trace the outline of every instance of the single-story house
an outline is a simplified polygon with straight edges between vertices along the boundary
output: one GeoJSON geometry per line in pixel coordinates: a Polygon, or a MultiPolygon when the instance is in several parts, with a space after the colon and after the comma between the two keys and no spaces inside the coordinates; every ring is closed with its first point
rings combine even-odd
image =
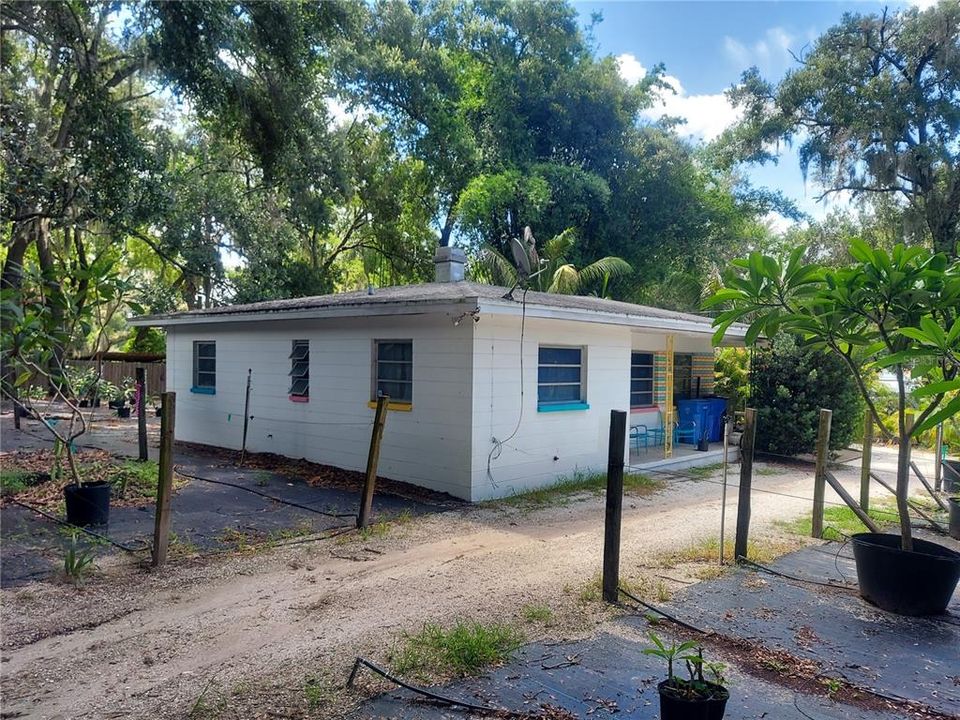
{"type": "MultiPolygon", "coordinates": [[[[223,307],[135,318],[131,324],[166,329],[166,389],[177,392],[176,439],[237,450],[241,448],[246,384],[250,372],[248,451],[273,453],[356,470],[365,468],[376,398],[388,394],[390,403],[379,463],[379,474],[477,502],[553,483],[565,474],[606,468],[611,409],[630,410],[630,423],[661,427],[668,395],[667,378],[673,377],[673,396],[711,393],[714,380],[711,320],[706,317],[597,298],[543,293],[478,284],[463,280],[464,254],[457,248],[441,248],[437,255],[437,282],[223,307]]],[[[662,447],[631,452],[629,441],[623,451],[634,465],[664,461],[662,447]]],[[[716,454],[697,453],[687,445],[683,462],[717,462],[716,454]]],[[[742,329],[732,328],[725,341],[742,344],[742,329]]]]}

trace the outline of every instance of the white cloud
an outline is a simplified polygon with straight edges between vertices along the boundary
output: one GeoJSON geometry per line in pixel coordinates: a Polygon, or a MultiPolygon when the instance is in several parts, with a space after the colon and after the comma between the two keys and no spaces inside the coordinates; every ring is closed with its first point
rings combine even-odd
{"type": "Polygon", "coordinates": [[[327,97],[325,101],[330,117],[330,124],[335,127],[344,125],[355,120],[362,120],[368,117],[371,113],[368,107],[361,106],[352,108],[346,105],[339,99],[335,97],[327,97]]]}
{"type": "Polygon", "coordinates": [[[909,4],[923,11],[935,6],[939,0],[908,0],[909,4]]]}
{"type": "MultiPolygon", "coordinates": [[[[654,106],[645,110],[641,113],[645,118],[655,121],[665,115],[682,118],[687,122],[678,130],[682,134],[689,134],[708,141],[713,140],[738,119],[739,111],[732,107],[724,93],[689,95],[678,78],[671,75],[665,75],[661,78],[670,88],[656,91],[654,106]]],[[[616,57],[621,77],[631,84],[635,84],[646,76],[647,70],[632,54],[626,53],[616,57]]]]}
{"type": "Polygon", "coordinates": [[[763,221],[770,230],[779,235],[783,234],[787,230],[797,224],[794,220],[787,218],[775,211],[770,211],[764,216],[763,221]]]}
{"type": "Polygon", "coordinates": [[[798,38],[781,27],[777,26],[767,29],[762,37],[752,44],[746,44],[730,36],[724,36],[724,51],[728,58],[740,71],[752,66],[756,66],[767,72],[781,70],[788,64],[792,62],[791,50],[798,38]]]}
{"type": "Polygon", "coordinates": [[[647,69],[639,62],[635,56],[629,53],[624,53],[615,58],[617,63],[620,76],[627,82],[632,85],[640,81],[647,73],[647,69]]]}

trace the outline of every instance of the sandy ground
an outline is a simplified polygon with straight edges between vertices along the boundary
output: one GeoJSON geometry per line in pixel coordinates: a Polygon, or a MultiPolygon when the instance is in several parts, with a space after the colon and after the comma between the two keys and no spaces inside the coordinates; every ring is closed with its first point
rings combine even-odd
{"type": "MultiPolygon", "coordinates": [[[[462,619],[516,620],[525,604],[549,604],[557,610],[553,625],[529,628],[531,636],[566,638],[586,635],[610,613],[602,604],[578,602],[579,590],[600,572],[603,528],[603,498],[587,495],[566,504],[531,511],[510,507],[473,507],[410,521],[374,539],[353,535],[215,559],[181,560],[154,574],[127,562],[102,570],[84,589],[48,582],[2,592],[2,718],[341,717],[363,695],[339,690],[356,654],[383,661],[400,633],[417,630],[423,622],[462,619]]],[[[721,487],[716,474],[707,479],[667,477],[665,489],[647,497],[630,496],[624,501],[622,574],[629,579],[688,582],[683,568],[663,569],[662,555],[719,534],[721,487]]],[[[813,492],[811,470],[757,464],[752,507],[752,537],[781,549],[800,541],[776,524],[810,512],[809,498],[813,492]]],[[[731,539],[736,515],[736,490],[729,491],[726,528],[731,539]]],[[[852,490],[860,475],[853,469],[840,474],[852,490]]],[[[890,467],[889,451],[877,450],[877,466],[890,467]]],[[[930,457],[918,457],[923,467],[931,467],[930,457]]],[[[731,481],[736,482],[738,466],[732,466],[731,481]]],[[[827,501],[838,499],[828,488],[827,501]]]]}

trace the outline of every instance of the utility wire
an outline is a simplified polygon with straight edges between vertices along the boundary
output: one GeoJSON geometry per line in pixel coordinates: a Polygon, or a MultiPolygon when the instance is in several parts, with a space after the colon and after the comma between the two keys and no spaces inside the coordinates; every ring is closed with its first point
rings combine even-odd
{"type": "Polygon", "coordinates": [[[259,491],[239,484],[226,481],[212,479],[190,474],[183,471],[181,466],[175,466],[174,469],[177,474],[190,479],[231,487],[248,492],[252,493],[275,502],[304,510],[321,515],[337,518],[352,517],[357,517],[356,513],[333,513],[316,509],[309,506],[280,498],[259,491]]]}
{"type": "Polygon", "coordinates": [[[125,545],[112,539],[107,536],[90,530],[84,527],[74,525],[43,510],[34,506],[22,502],[12,497],[8,497],[8,501],[39,514],[63,526],[66,526],[84,533],[105,542],[129,553],[136,553],[147,549],[147,547],[135,548],[125,545]]]}

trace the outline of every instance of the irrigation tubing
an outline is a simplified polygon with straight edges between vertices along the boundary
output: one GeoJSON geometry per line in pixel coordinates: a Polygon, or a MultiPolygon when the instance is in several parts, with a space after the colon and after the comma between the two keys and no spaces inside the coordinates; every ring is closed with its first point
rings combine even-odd
{"type": "Polygon", "coordinates": [[[395,676],[376,664],[358,655],[347,682],[347,687],[352,687],[356,677],[361,667],[365,667],[400,687],[433,700],[452,707],[459,707],[474,712],[487,714],[504,713],[505,709],[476,704],[439,694],[422,687],[411,684],[395,676]]]}
{"type": "Polygon", "coordinates": [[[239,484],[226,481],[212,479],[186,473],[182,471],[181,466],[175,466],[174,471],[183,477],[195,480],[231,487],[252,493],[275,502],[308,511],[317,514],[329,517],[339,518],[350,517],[357,517],[356,513],[331,513],[313,508],[306,505],[282,499],[239,484]]]}
{"type": "Polygon", "coordinates": [[[73,528],[125,551],[132,554],[148,549],[147,547],[139,548],[133,548],[116,541],[106,536],[83,527],[74,525],[41,509],[23,502],[11,497],[6,500],[39,514],[61,525],[73,528]]]}
{"type": "Polygon", "coordinates": [[[651,611],[660,615],[672,622],[691,631],[706,635],[710,635],[711,633],[685,622],[650,604],[640,599],[621,587],[618,587],[618,591],[630,599],[651,611]]]}
{"type": "Polygon", "coordinates": [[[848,591],[856,591],[855,587],[851,585],[844,585],[804,578],[781,572],[741,556],[738,560],[763,572],[789,580],[848,591]]]}

